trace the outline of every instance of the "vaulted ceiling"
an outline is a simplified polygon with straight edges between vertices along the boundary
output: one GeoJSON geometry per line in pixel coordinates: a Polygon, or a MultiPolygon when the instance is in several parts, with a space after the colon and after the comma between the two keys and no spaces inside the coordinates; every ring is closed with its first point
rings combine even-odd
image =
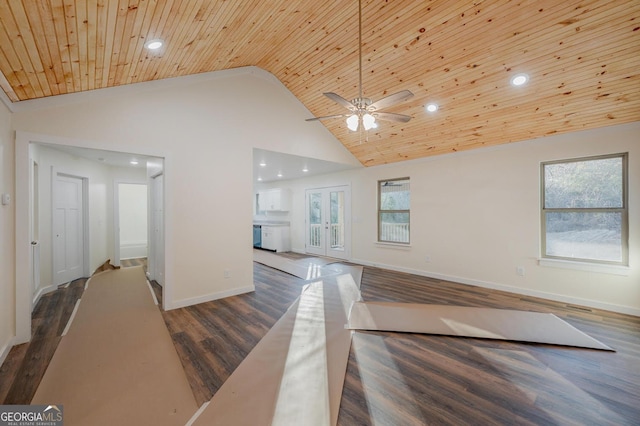
{"type": "MultiPolygon", "coordinates": [[[[387,110],[412,116],[408,123],[381,122],[378,128],[363,134],[349,131],[343,119],[324,120],[323,124],[365,165],[375,165],[640,120],[640,0],[535,0],[529,1],[363,0],[363,95],[376,100],[400,90],[410,89],[416,96],[387,110]],[[531,78],[525,86],[513,87],[509,80],[515,73],[525,73],[531,78]],[[423,107],[433,101],[441,107],[436,113],[427,113],[423,107]]],[[[251,65],[270,71],[316,116],[339,114],[347,111],[321,94],[332,91],[348,99],[358,97],[358,2],[354,0],[22,0],[0,1],[0,85],[11,102],[251,65]],[[158,38],[165,40],[165,46],[156,53],[143,48],[146,41],[158,38]]]]}

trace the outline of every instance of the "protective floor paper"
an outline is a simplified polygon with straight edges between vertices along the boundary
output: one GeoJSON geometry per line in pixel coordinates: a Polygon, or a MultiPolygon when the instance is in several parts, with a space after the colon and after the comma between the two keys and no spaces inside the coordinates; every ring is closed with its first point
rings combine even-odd
{"type": "Polygon", "coordinates": [[[371,330],[419,333],[508,340],[571,346],[613,351],[613,349],[582,332],[553,314],[500,309],[455,306],[383,302],[354,302],[349,317],[349,328],[356,330],[371,330]]]}
{"type": "Polygon", "coordinates": [[[105,425],[184,425],[198,408],[178,356],[159,310],[149,293],[143,268],[133,267],[99,273],[92,277],[66,335],[62,338],[33,399],[32,404],[61,404],[64,408],[64,422],[65,426],[105,425]]]}
{"type": "Polygon", "coordinates": [[[322,277],[336,274],[335,269],[330,264],[340,261],[336,259],[320,257],[311,257],[299,259],[290,259],[262,250],[253,249],[254,261],[290,274],[305,280],[314,280],[322,277]]]}
{"type": "Polygon", "coordinates": [[[307,285],[299,298],[263,338],[225,382],[193,424],[198,425],[251,426],[272,425],[327,426],[336,424],[351,342],[351,331],[345,328],[348,310],[352,302],[360,297],[359,289],[351,274],[343,274],[325,278],[307,285]]]}

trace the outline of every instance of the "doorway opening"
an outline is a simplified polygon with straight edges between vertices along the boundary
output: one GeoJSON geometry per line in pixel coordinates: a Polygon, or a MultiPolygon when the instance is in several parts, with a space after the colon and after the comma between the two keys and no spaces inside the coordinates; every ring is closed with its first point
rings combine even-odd
{"type": "Polygon", "coordinates": [[[121,182],[117,181],[114,185],[114,237],[115,243],[114,247],[115,257],[114,261],[115,265],[120,266],[122,260],[141,259],[147,259],[148,255],[148,188],[146,182],[121,182]]]}

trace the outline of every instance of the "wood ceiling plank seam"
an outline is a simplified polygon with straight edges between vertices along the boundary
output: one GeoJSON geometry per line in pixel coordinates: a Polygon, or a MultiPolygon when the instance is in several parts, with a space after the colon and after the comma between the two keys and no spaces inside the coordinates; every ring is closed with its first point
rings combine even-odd
{"type": "Polygon", "coordinates": [[[87,8],[86,12],[87,18],[86,30],[87,34],[87,74],[86,78],[87,82],[87,90],[93,90],[97,88],[96,85],[97,43],[98,38],[97,33],[98,11],[98,2],[94,0],[87,0],[87,8]]]}
{"type": "Polygon", "coordinates": [[[26,93],[33,93],[29,96],[39,97],[43,96],[43,89],[41,86],[39,76],[37,71],[34,67],[25,43],[25,39],[29,37],[30,32],[27,28],[27,33],[23,36],[22,32],[24,31],[20,26],[20,14],[17,2],[12,9],[9,3],[4,7],[0,7],[0,18],[4,24],[3,26],[6,34],[7,39],[12,47],[13,54],[9,54],[8,49],[4,51],[8,57],[13,59],[11,63],[14,71],[23,71],[27,78],[23,85],[26,84],[25,89],[26,93]]]}
{"type": "Polygon", "coordinates": [[[49,49],[49,44],[47,41],[46,32],[38,10],[37,3],[35,6],[24,8],[22,4],[21,11],[23,16],[21,19],[26,20],[21,25],[28,29],[28,35],[26,35],[25,46],[29,51],[29,56],[38,63],[33,65],[38,75],[38,79],[43,90],[43,96],[59,95],[60,93],[56,80],[56,76],[53,70],[53,63],[49,49]]]}
{"type": "MultiPolygon", "coordinates": [[[[486,32],[489,38],[485,41],[488,43],[483,43],[481,39],[472,45],[478,46],[475,50],[464,47],[468,53],[464,56],[468,56],[470,59],[475,57],[480,51],[485,50],[487,45],[491,45],[491,50],[494,51],[496,50],[496,42],[489,43],[495,38],[495,34],[491,32],[486,32]]],[[[444,56],[445,51],[434,50],[430,48],[429,54],[432,57],[437,57],[444,56]]],[[[411,65],[407,68],[411,68],[423,61],[422,56],[416,56],[413,62],[408,65],[411,65]]],[[[441,44],[437,38],[435,39],[431,39],[430,43],[437,46],[441,44]]],[[[450,52],[446,54],[450,57],[455,55],[451,53],[451,49],[450,45],[447,45],[447,50],[450,52]]],[[[444,32],[442,37],[451,39],[450,35],[444,32]]],[[[463,63],[469,60],[464,57],[460,59],[463,63]]],[[[540,25],[534,24],[531,28],[538,28],[540,25]]],[[[448,61],[447,67],[454,67],[451,65],[451,61],[448,61]]],[[[512,31],[511,28],[506,28],[503,26],[500,28],[504,28],[510,32],[512,31]]],[[[509,42],[510,49],[513,49],[513,43],[509,42]]],[[[387,55],[386,51],[381,51],[382,55],[387,55]]],[[[514,25],[512,22],[511,26],[520,24],[516,22],[514,25]]],[[[524,31],[521,28],[520,31],[524,31]]],[[[500,56],[499,54],[494,56],[500,56]]]]}
{"type": "MultiPolygon", "coordinates": [[[[169,43],[168,34],[163,32],[165,24],[171,10],[171,0],[157,0],[157,4],[154,10],[154,13],[147,37],[152,40],[155,39],[161,39],[165,41],[165,43],[169,43]]],[[[156,79],[154,74],[150,74],[150,69],[153,70],[155,65],[162,60],[163,49],[161,52],[154,53],[147,51],[144,60],[136,69],[136,73],[140,81],[146,81],[156,79]]]]}
{"type": "Polygon", "coordinates": [[[216,45],[222,43],[220,39],[220,32],[214,34],[214,29],[223,26],[225,14],[222,10],[228,10],[228,8],[222,8],[220,4],[216,3],[212,3],[209,10],[206,12],[207,17],[200,29],[198,36],[194,38],[192,45],[192,51],[187,58],[182,60],[186,65],[185,74],[194,74],[211,71],[204,64],[212,57],[216,57],[215,52],[219,49],[216,45]]]}
{"type": "Polygon", "coordinates": [[[229,64],[233,67],[247,65],[254,65],[258,63],[256,52],[264,49],[264,45],[270,45],[272,41],[264,36],[263,32],[270,32],[269,22],[281,22],[274,18],[274,14],[273,10],[282,10],[280,4],[274,4],[270,13],[260,14],[254,14],[249,21],[250,29],[244,30],[242,36],[236,41],[239,48],[237,53],[229,64]],[[247,58],[244,61],[235,59],[243,57],[247,58]]]}
{"type": "Polygon", "coordinates": [[[124,45],[123,40],[128,9],[128,0],[119,0],[117,11],[115,18],[115,25],[113,28],[114,35],[110,59],[110,65],[108,75],[108,80],[107,87],[112,87],[117,85],[117,72],[118,66],[122,59],[123,54],[122,49],[124,45]]]}
{"type": "Polygon", "coordinates": [[[77,0],[75,3],[75,17],[76,23],[78,44],[79,78],[82,90],[85,91],[89,89],[88,74],[88,31],[87,0],[77,0]]]}
{"type": "Polygon", "coordinates": [[[60,94],[60,89],[57,83],[58,81],[54,68],[54,61],[51,56],[51,45],[55,46],[55,39],[50,41],[43,23],[39,9],[41,4],[44,3],[45,8],[47,2],[39,2],[34,5],[22,9],[26,23],[21,25],[26,25],[35,46],[30,49],[30,55],[33,59],[36,51],[38,54],[38,61],[46,80],[46,87],[45,92],[49,92],[47,96],[57,95],[60,94]]]}
{"type": "Polygon", "coordinates": [[[50,0],[51,14],[50,20],[54,27],[55,31],[58,49],[62,63],[63,77],[63,83],[65,87],[65,93],[72,93],[76,91],[74,86],[73,73],[71,64],[70,47],[70,42],[68,38],[63,0],[50,0]]]}
{"type": "MultiPolygon", "coordinates": [[[[485,51],[487,45],[491,45],[491,52],[498,51],[498,47],[507,46],[513,51],[513,55],[517,54],[522,47],[513,43],[510,35],[507,39],[501,40],[494,32],[484,31],[488,35],[484,38],[476,39],[477,41],[470,47],[463,48],[468,52],[464,56],[456,57],[452,50],[451,45],[447,43],[447,47],[434,50],[429,49],[428,56],[435,58],[444,58],[445,53],[449,59],[453,56],[455,60],[448,59],[446,64],[445,69],[455,69],[465,71],[468,64],[469,66],[469,59],[478,57],[479,53],[485,51]],[[464,65],[466,67],[458,67],[456,64],[464,65]]],[[[415,55],[413,61],[406,63],[408,69],[414,69],[427,62],[422,56],[415,55]]],[[[521,25],[517,22],[501,31],[500,33],[511,34],[521,25]]],[[[415,74],[407,74],[407,79],[415,78],[415,74]]],[[[501,53],[498,60],[504,60],[501,58],[509,56],[501,53]]],[[[432,43],[438,46],[442,44],[435,40],[432,43]]],[[[548,45],[544,44],[546,49],[544,54],[548,54],[548,45]]],[[[531,35],[538,37],[538,30],[531,35]]],[[[542,35],[549,35],[547,31],[542,31],[542,35]]],[[[535,29],[540,26],[536,24],[531,27],[535,29]]],[[[449,35],[445,33],[445,39],[450,39],[449,35]]],[[[544,45],[541,41],[539,44],[544,45]]],[[[520,30],[524,33],[524,30],[520,30]]]]}
{"type": "MultiPolygon", "coordinates": [[[[0,73],[1,77],[0,81],[0,85],[6,81],[8,85],[8,88],[3,88],[8,97],[14,102],[22,100],[28,99],[27,94],[21,82],[23,78],[26,82],[26,76],[19,76],[12,68],[6,76],[4,71],[0,73]]],[[[0,44],[0,64],[6,64],[10,66],[11,62],[5,54],[3,47],[0,44]]]]}
{"type": "MultiPolygon", "coordinates": [[[[349,19],[352,12],[345,8],[341,14],[330,14],[329,10],[326,15],[331,16],[320,30],[316,31],[311,27],[312,35],[305,38],[305,43],[301,44],[296,41],[301,37],[289,37],[282,43],[268,53],[266,57],[276,58],[271,60],[278,64],[277,68],[266,64],[292,91],[296,89],[296,84],[300,87],[307,85],[307,79],[297,78],[293,81],[286,81],[287,77],[291,76],[295,77],[305,75],[307,70],[315,69],[319,64],[321,69],[338,69],[331,66],[335,63],[344,63],[344,67],[353,67],[357,62],[357,32],[352,41],[347,34],[353,34],[351,28],[353,24],[349,19]],[[315,52],[312,54],[305,54],[305,52],[315,52]],[[282,52],[288,52],[284,57],[282,52]],[[352,49],[345,47],[352,45],[352,49]]],[[[317,21],[322,21],[323,15],[317,21]]]]}
{"type": "MultiPolygon", "coordinates": [[[[50,1],[40,1],[35,4],[37,5],[30,8],[32,14],[38,13],[42,34],[37,35],[40,44],[46,44],[48,49],[48,55],[49,63],[45,63],[45,69],[49,67],[54,78],[55,82],[50,81],[52,95],[63,94],[67,93],[67,86],[65,82],[64,70],[62,64],[62,59],[60,52],[57,32],[53,20],[53,14],[50,1]]],[[[36,20],[35,15],[33,20],[36,20]]]]}
{"type": "MultiPolygon", "coordinates": [[[[555,125],[550,126],[547,124],[550,119],[543,117],[533,120],[529,119],[530,115],[526,112],[520,112],[521,120],[516,120],[504,121],[504,115],[498,115],[480,120],[485,123],[489,123],[493,120],[502,121],[502,124],[492,126],[493,130],[488,136],[493,136],[497,133],[501,133],[505,127],[509,127],[513,129],[521,128],[520,137],[506,139],[498,136],[490,138],[483,137],[483,141],[489,139],[493,142],[489,144],[482,142],[481,146],[490,146],[501,143],[507,143],[524,140],[531,139],[531,128],[534,123],[545,128],[556,129],[555,125]]],[[[433,139],[447,139],[455,133],[457,142],[456,147],[472,144],[479,145],[478,139],[485,135],[477,135],[478,131],[482,132],[480,124],[473,126],[474,123],[464,123],[454,128],[449,123],[443,123],[437,127],[433,127],[434,130],[424,136],[430,138],[429,143],[434,144],[433,139]],[[444,126],[445,130],[439,131],[438,128],[444,126]]],[[[564,127],[566,132],[583,129],[583,124],[589,124],[593,119],[594,115],[604,115],[608,114],[606,109],[598,113],[590,113],[583,116],[577,115],[570,120],[563,118],[558,119],[567,123],[564,127]],[[578,125],[569,125],[570,122],[574,122],[578,125]]],[[[420,150],[420,143],[415,143],[412,148],[405,151],[410,157],[423,156],[419,153],[414,153],[413,150],[420,150]]],[[[637,119],[637,115],[622,115],[616,124],[619,124],[637,119]]],[[[396,144],[384,143],[379,143],[379,152],[384,153],[393,149],[392,146],[396,144]]],[[[636,101],[635,105],[640,106],[640,101],[636,101]]],[[[557,133],[555,130],[553,134],[557,133]]]]}
{"type": "Polygon", "coordinates": [[[167,78],[180,76],[184,74],[178,59],[183,53],[185,42],[185,38],[188,33],[190,22],[194,19],[201,4],[199,0],[196,5],[187,1],[186,8],[182,8],[178,19],[173,21],[171,33],[172,37],[171,45],[167,48],[167,54],[163,58],[162,68],[159,69],[160,78],[167,78]]]}
{"type": "Polygon", "coordinates": [[[229,31],[228,33],[231,38],[230,40],[225,40],[225,44],[228,42],[229,46],[225,49],[227,53],[222,55],[223,61],[217,58],[218,66],[222,69],[235,68],[245,64],[238,64],[236,59],[244,48],[243,41],[249,31],[246,31],[246,23],[252,21],[252,15],[256,13],[256,8],[250,7],[246,7],[239,9],[239,13],[234,15],[232,20],[227,25],[229,31]]]}
{"type": "Polygon", "coordinates": [[[96,77],[99,88],[104,88],[108,87],[111,67],[111,63],[113,55],[113,48],[115,40],[115,31],[117,24],[117,15],[119,8],[118,2],[110,0],[105,3],[106,7],[102,8],[102,13],[99,13],[97,27],[97,45],[98,49],[96,53],[96,77]]]}
{"type": "Polygon", "coordinates": [[[224,40],[219,44],[219,48],[211,52],[209,60],[205,64],[205,68],[215,70],[225,69],[223,62],[224,58],[230,56],[235,50],[235,42],[229,38],[233,37],[235,27],[239,27],[238,22],[242,21],[242,17],[246,12],[246,10],[251,10],[255,5],[247,1],[243,7],[231,7],[226,11],[230,13],[225,15],[223,28],[224,32],[224,40]]]}
{"type": "Polygon", "coordinates": [[[256,66],[258,65],[268,49],[281,42],[283,38],[294,37],[287,29],[291,24],[295,16],[295,10],[298,10],[298,5],[294,2],[281,1],[273,6],[272,11],[268,14],[261,15],[259,20],[252,22],[253,30],[245,35],[239,42],[242,47],[243,54],[246,58],[246,62],[256,66]],[[288,7],[294,9],[292,13],[288,7]]]}
{"type": "MultiPolygon", "coordinates": [[[[333,64],[328,61],[323,62],[327,66],[334,66],[329,70],[332,71],[338,69],[344,69],[353,67],[354,71],[348,71],[354,74],[357,74],[357,33],[354,37],[354,58],[347,57],[343,58],[342,57],[343,63],[337,63],[333,64]]],[[[366,35],[363,35],[363,63],[365,64],[372,60],[370,56],[370,52],[366,52],[370,42],[367,42],[366,35]]],[[[447,9],[447,13],[452,14],[451,9],[455,10],[463,8],[459,6],[454,6],[447,9]]],[[[389,20],[389,22],[394,22],[398,19],[396,15],[393,15],[389,20]]],[[[375,14],[378,10],[371,9],[370,14],[375,14]]],[[[363,20],[367,19],[366,18],[365,10],[363,10],[363,20]]],[[[411,10],[412,15],[420,15],[413,10],[411,10]]],[[[310,79],[316,76],[318,72],[310,76],[310,79]]],[[[424,5],[425,10],[431,6],[424,5]]],[[[353,84],[353,86],[357,87],[357,81],[353,84]]],[[[362,65],[365,72],[366,72],[366,66],[362,65]]],[[[363,21],[363,28],[366,28],[366,25],[363,21]]],[[[323,73],[323,69],[320,69],[319,73],[323,73]]],[[[453,3],[449,2],[447,3],[450,5],[453,3]]],[[[455,2],[452,4],[460,4],[455,2]]],[[[401,3],[400,1],[395,3],[401,3]]],[[[389,44],[393,46],[393,43],[389,44]]]]}
{"type": "MultiPolygon", "coordinates": [[[[11,86],[11,85],[2,72],[0,72],[0,87],[4,92],[8,98],[11,102],[16,102],[20,100],[20,99],[11,86]]],[[[5,56],[2,54],[0,54],[0,59],[1,59],[5,56]]]]}
{"type": "Polygon", "coordinates": [[[135,83],[145,81],[143,75],[145,64],[152,60],[156,54],[145,47],[145,43],[158,38],[163,39],[155,35],[157,30],[154,24],[155,20],[161,18],[164,4],[159,5],[159,2],[153,0],[153,6],[149,3],[146,9],[145,16],[142,25],[139,30],[139,37],[136,46],[135,52],[131,61],[129,70],[126,74],[127,78],[126,84],[135,83]]]}
{"type": "MultiPolygon", "coordinates": [[[[380,96],[383,96],[394,91],[393,88],[388,85],[385,85],[384,89],[380,91],[383,94],[380,96]]],[[[366,82],[367,80],[365,75],[363,86],[365,90],[365,95],[367,94],[367,90],[370,93],[378,93],[373,91],[369,90],[369,86],[367,86],[366,82]]],[[[350,85],[357,89],[357,84],[355,81],[350,85]]],[[[373,9],[371,13],[375,13],[378,11],[373,9]]],[[[365,59],[365,63],[370,59],[364,58],[362,59],[365,59]]],[[[329,105],[325,101],[324,105],[329,105]]],[[[362,67],[365,69],[365,74],[366,72],[366,67],[362,67]]],[[[353,71],[357,72],[357,68],[353,71]]],[[[295,88],[293,88],[294,94],[295,92],[295,88]]],[[[313,111],[313,107],[309,108],[313,111]]],[[[362,26],[365,26],[364,22],[362,26]]],[[[364,39],[363,41],[363,46],[364,44],[364,39]]],[[[355,72],[351,74],[356,74],[355,72]]],[[[400,85],[396,86],[399,87],[400,85]]],[[[357,40],[356,43],[357,45],[357,40]]],[[[347,59],[346,57],[345,60],[347,59]]],[[[329,108],[328,106],[326,107],[329,108]]]]}
{"type": "MultiPolygon", "coordinates": [[[[12,86],[14,91],[18,96],[20,100],[24,100],[29,99],[35,95],[29,81],[29,77],[22,67],[19,59],[16,55],[16,53],[11,45],[7,48],[3,48],[2,51],[3,63],[8,65],[8,71],[2,73],[7,81],[9,81],[12,86]]],[[[0,37],[1,40],[4,37],[0,37]]]]}
{"type": "MultiPolygon", "coordinates": [[[[630,55],[629,60],[629,65],[625,67],[621,73],[616,74],[616,70],[607,71],[609,75],[597,75],[604,71],[601,65],[603,57],[581,62],[581,67],[584,71],[580,74],[572,75],[570,79],[565,79],[567,68],[571,69],[572,64],[554,63],[553,58],[548,59],[549,65],[541,65],[542,61],[538,60],[532,61],[531,72],[534,77],[538,72],[538,68],[534,68],[533,64],[545,71],[546,75],[538,81],[534,78],[526,87],[518,88],[512,87],[506,78],[502,78],[498,81],[491,79],[478,80],[480,84],[454,86],[447,90],[441,90],[437,93],[439,99],[452,101],[457,98],[467,101],[473,98],[469,93],[482,93],[488,91],[494,93],[485,102],[497,102],[511,99],[503,93],[513,93],[512,97],[525,94],[535,89],[537,97],[544,91],[551,91],[555,93],[565,93],[575,87],[588,84],[597,85],[599,81],[606,81],[612,78],[625,78],[630,75],[637,75],[640,64],[640,56],[630,55]],[[551,83],[556,75],[562,78],[559,83],[551,83]]],[[[620,52],[613,52],[607,57],[620,58],[620,52]]],[[[441,102],[441,106],[445,106],[445,102],[441,102]]],[[[501,73],[495,73],[496,77],[501,73]]]]}
{"type": "Polygon", "coordinates": [[[189,32],[183,35],[183,47],[175,59],[177,64],[179,64],[181,75],[187,75],[195,73],[193,70],[198,68],[200,62],[205,55],[206,50],[209,46],[206,37],[206,28],[213,20],[215,16],[216,4],[208,2],[199,5],[198,9],[192,19],[195,24],[189,25],[189,32]]]}
{"type": "Polygon", "coordinates": [[[145,43],[150,40],[148,36],[155,10],[156,2],[145,0],[138,3],[136,17],[136,21],[132,30],[132,34],[125,64],[122,72],[124,77],[120,84],[131,84],[139,81],[137,70],[140,63],[144,61],[145,53],[145,43]]]}
{"type": "Polygon", "coordinates": [[[82,91],[82,86],[80,66],[78,31],[77,23],[75,18],[76,16],[75,0],[63,0],[64,10],[64,17],[66,25],[67,36],[69,48],[69,52],[72,74],[74,90],[77,91],[82,91]]]}
{"type": "Polygon", "coordinates": [[[186,71],[202,72],[213,71],[222,69],[217,62],[223,54],[222,52],[226,49],[225,44],[226,35],[228,32],[228,27],[226,23],[234,19],[234,14],[239,13],[240,8],[236,7],[231,3],[215,3],[215,11],[211,14],[209,24],[208,22],[207,31],[210,35],[207,40],[208,46],[200,58],[197,64],[192,64],[191,70],[186,71]]]}
{"type": "MultiPolygon", "coordinates": [[[[535,76],[534,67],[526,65],[529,63],[533,63],[540,66],[542,63],[541,58],[548,58],[546,62],[550,63],[557,62],[559,67],[563,67],[567,66],[563,62],[559,62],[553,57],[543,52],[541,52],[540,56],[529,59],[521,64],[521,69],[526,69],[532,78],[535,76]]],[[[461,68],[451,67],[461,70],[457,72],[449,72],[448,75],[449,81],[454,80],[459,74],[463,74],[466,70],[461,68]]],[[[636,46],[638,45],[631,37],[629,47],[636,46]]],[[[567,52],[564,56],[576,55],[571,52],[567,52]]],[[[613,48],[621,51],[620,46],[617,45],[613,48]]],[[[410,75],[409,78],[414,79],[418,77],[415,75],[410,75]]],[[[492,74],[486,74],[481,78],[487,78],[492,74]]],[[[542,66],[537,67],[545,70],[546,65],[542,66]]],[[[501,72],[497,70],[494,74],[496,75],[501,72]]],[[[599,34],[595,34],[594,37],[599,37],[599,34]]],[[[595,54],[592,50],[589,54],[595,54]]],[[[428,80],[433,81],[432,77],[428,80]]],[[[496,65],[497,69],[500,65],[496,65]]],[[[583,55],[581,51],[579,54],[583,55]]]]}
{"type": "Polygon", "coordinates": [[[188,1],[176,0],[172,2],[161,33],[172,35],[166,39],[165,38],[166,46],[159,61],[156,62],[153,71],[154,79],[160,79],[172,76],[170,69],[171,67],[170,63],[179,42],[179,38],[174,35],[179,24],[179,20],[188,6],[188,1]]]}
{"type": "Polygon", "coordinates": [[[123,84],[127,77],[125,71],[130,59],[130,51],[132,47],[137,41],[138,36],[135,32],[135,29],[139,22],[140,16],[144,17],[144,12],[140,13],[140,0],[129,0],[126,12],[122,19],[124,19],[124,24],[121,35],[121,40],[120,53],[118,56],[118,61],[115,68],[114,81],[114,86],[119,86],[123,84]]]}
{"type": "Polygon", "coordinates": [[[183,60],[184,56],[189,53],[189,46],[192,46],[193,42],[193,29],[201,27],[202,22],[199,22],[195,27],[191,25],[196,21],[202,6],[202,2],[198,2],[195,6],[184,14],[179,25],[180,30],[179,37],[179,42],[176,44],[169,69],[172,77],[188,75],[187,70],[189,64],[183,60]]]}

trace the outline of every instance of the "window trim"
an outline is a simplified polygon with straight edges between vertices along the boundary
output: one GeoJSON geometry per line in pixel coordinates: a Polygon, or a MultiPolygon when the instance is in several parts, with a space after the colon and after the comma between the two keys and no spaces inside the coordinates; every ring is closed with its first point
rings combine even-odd
{"type": "Polygon", "coordinates": [[[391,244],[401,246],[409,246],[411,242],[411,220],[410,207],[406,210],[381,210],[381,195],[382,197],[381,184],[385,182],[404,181],[405,180],[410,182],[410,177],[406,176],[406,177],[387,179],[377,180],[377,185],[377,238],[376,242],[380,244],[391,244]],[[383,213],[405,213],[408,215],[409,229],[408,241],[404,242],[398,241],[381,240],[382,232],[382,222],[381,217],[383,213]]]}
{"type": "Polygon", "coordinates": [[[540,162],[540,193],[541,245],[540,260],[574,262],[583,264],[606,265],[620,266],[624,267],[629,265],[629,242],[628,199],[628,153],[618,153],[612,154],[600,155],[544,162],[540,162]],[[591,161],[612,158],[621,158],[622,162],[622,207],[616,208],[545,208],[545,166],[556,164],[591,161]],[[555,212],[572,213],[597,213],[601,212],[621,214],[621,261],[609,261],[593,259],[561,256],[546,255],[546,214],[555,212]]]}

